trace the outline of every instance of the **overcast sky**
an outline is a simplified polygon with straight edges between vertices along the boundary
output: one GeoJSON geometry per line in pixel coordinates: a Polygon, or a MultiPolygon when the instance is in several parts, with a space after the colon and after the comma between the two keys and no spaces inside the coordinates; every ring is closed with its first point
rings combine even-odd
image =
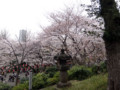
{"type": "Polygon", "coordinates": [[[5,29],[9,32],[11,37],[13,38],[14,36],[19,34],[19,30],[24,29],[30,31],[34,33],[40,31],[41,31],[40,26],[41,25],[46,26],[50,24],[48,20],[47,21],[46,16],[51,12],[55,12],[61,10],[59,9],[64,9],[65,5],[76,5],[74,4],[82,2],[87,3],[88,3],[89,0],[0,0],[0,30],[4,30],[5,29]]]}

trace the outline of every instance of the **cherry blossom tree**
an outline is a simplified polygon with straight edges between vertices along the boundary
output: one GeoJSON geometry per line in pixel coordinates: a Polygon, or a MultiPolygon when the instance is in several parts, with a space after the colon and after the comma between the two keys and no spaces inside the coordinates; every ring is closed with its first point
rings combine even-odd
{"type": "MultiPolygon", "coordinates": [[[[93,52],[97,50],[97,44],[100,40],[101,43],[98,43],[104,45],[104,43],[101,37],[103,33],[103,31],[101,30],[103,27],[103,25],[101,25],[95,20],[89,19],[86,17],[79,15],[82,13],[75,13],[73,8],[67,8],[67,9],[61,12],[54,13],[50,14],[50,19],[52,23],[51,25],[45,28],[42,28],[44,32],[44,43],[45,41],[47,45],[49,42],[49,47],[53,49],[54,50],[58,50],[62,47],[64,47],[64,48],[68,54],[71,54],[75,61],[76,59],[78,64],[79,60],[81,62],[85,62],[85,61],[89,56],[90,58],[90,54],[95,53],[93,52]]],[[[101,52],[104,52],[103,49],[101,49],[101,52]]],[[[101,48],[105,48],[101,45],[101,48]]],[[[104,54],[103,57],[105,56],[104,54]]]]}
{"type": "MultiPolygon", "coordinates": [[[[16,83],[17,86],[18,82],[18,78],[20,71],[20,64],[21,64],[26,61],[28,61],[28,58],[31,52],[34,48],[32,44],[33,44],[29,37],[27,39],[26,37],[26,42],[22,42],[18,39],[17,41],[6,39],[3,40],[3,44],[7,47],[6,50],[7,50],[4,57],[5,58],[9,59],[8,63],[9,61],[9,63],[14,60],[16,63],[15,62],[16,66],[18,66],[17,72],[16,76],[17,74],[16,83]]],[[[3,53],[5,52],[0,52],[3,53]]]]}

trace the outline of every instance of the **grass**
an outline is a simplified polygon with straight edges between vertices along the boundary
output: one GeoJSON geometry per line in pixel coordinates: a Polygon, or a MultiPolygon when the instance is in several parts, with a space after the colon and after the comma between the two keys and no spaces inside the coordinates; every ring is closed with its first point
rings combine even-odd
{"type": "MultiPolygon", "coordinates": [[[[107,74],[99,74],[101,75],[92,76],[91,78],[81,81],[74,80],[70,81],[72,84],[72,86],[70,87],[60,89],[56,89],[59,90],[107,90],[107,74]]],[[[56,90],[55,87],[57,86],[55,85],[53,86],[52,86],[42,89],[43,90],[56,90]]]]}

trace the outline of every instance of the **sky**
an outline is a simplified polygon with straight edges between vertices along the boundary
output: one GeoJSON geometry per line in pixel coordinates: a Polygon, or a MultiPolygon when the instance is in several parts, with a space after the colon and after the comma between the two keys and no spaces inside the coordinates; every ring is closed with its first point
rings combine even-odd
{"type": "Polygon", "coordinates": [[[22,29],[30,31],[33,33],[37,33],[42,31],[40,27],[40,25],[45,26],[51,25],[50,24],[50,23],[48,19],[47,20],[47,16],[52,12],[55,12],[65,8],[65,5],[71,6],[81,2],[82,3],[88,3],[88,0],[0,0],[0,30],[7,30],[10,35],[11,38],[15,38],[15,35],[19,36],[19,30],[23,30],[22,29]]]}

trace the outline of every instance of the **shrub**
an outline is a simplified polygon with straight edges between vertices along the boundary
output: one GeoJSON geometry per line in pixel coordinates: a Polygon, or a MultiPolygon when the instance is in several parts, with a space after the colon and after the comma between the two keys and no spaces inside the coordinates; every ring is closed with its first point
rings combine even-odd
{"type": "Polygon", "coordinates": [[[45,87],[47,85],[47,81],[48,77],[46,74],[42,73],[38,73],[37,75],[33,77],[33,89],[35,90],[45,87]]]}
{"type": "Polygon", "coordinates": [[[60,72],[59,71],[55,73],[53,77],[58,79],[59,81],[60,72]]]}
{"type": "Polygon", "coordinates": [[[92,70],[93,74],[97,74],[101,71],[98,70],[100,69],[98,65],[94,65],[93,67],[92,65],[92,70]]]}
{"type": "Polygon", "coordinates": [[[46,68],[45,73],[49,75],[50,78],[54,76],[54,74],[58,71],[57,67],[53,66],[51,67],[46,68]]]}
{"type": "Polygon", "coordinates": [[[21,85],[22,84],[30,79],[27,77],[28,78],[23,77],[20,81],[21,85]]]}
{"type": "Polygon", "coordinates": [[[12,90],[28,90],[28,84],[29,86],[28,82],[29,81],[25,82],[23,83],[25,84],[20,84],[16,86],[13,87],[12,90]]]}
{"type": "Polygon", "coordinates": [[[48,78],[47,80],[47,84],[48,86],[56,84],[59,80],[57,79],[59,78],[54,78],[56,77],[52,78],[48,78]]]}
{"type": "Polygon", "coordinates": [[[10,86],[0,82],[0,90],[10,90],[10,86]]]}
{"type": "MultiPolygon", "coordinates": [[[[48,77],[47,74],[41,73],[36,74],[38,75],[33,76],[32,81],[32,86],[33,90],[39,90],[39,89],[44,87],[47,86],[47,81],[48,77]]],[[[12,88],[14,89],[11,90],[28,90],[28,85],[29,87],[28,82],[29,81],[24,81],[24,78],[23,81],[25,83],[21,84],[20,84],[12,88]]]]}
{"type": "Polygon", "coordinates": [[[94,74],[104,73],[107,72],[107,66],[105,62],[102,62],[98,65],[94,65],[92,68],[93,75],[94,74]]]}
{"type": "MultiPolygon", "coordinates": [[[[39,89],[44,87],[47,86],[47,81],[48,77],[47,74],[41,73],[36,74],[34,77],[33,75],[32,82],[32,86],[33,90],[39,90],[39,89]]],[[[28,90],[28,85],[29,87],[28,82],[29,81],[24,81],[24,78],[23,81],[25,83],[21,84],[20,84],[12,88],[14,89],[11,90],[28,90]]]]}
{"type": "Polygon", "coordinates": [[[82,66],[75,66],[71,68],[68,72],[68,75],[70,76],[68,76],[70,80],[82,80],[87,78],[91,76],[92,74],[92,72],[90,71],[91,70],[86,67],[82,66]]]}
{"type": "Polygon", "coordinates": [[[105,72],[103,73],[107,72],[107,66],[106,62],[101,62],[100,66],[101,70],[101,72],[105,72]]]}
{"type": "Polygon", "coordinates": [[[59,80],[60,72],[56,72],[52,78],[48,78],[47,80],[47,84],[48,86],[56,84],[59,80]]]}

